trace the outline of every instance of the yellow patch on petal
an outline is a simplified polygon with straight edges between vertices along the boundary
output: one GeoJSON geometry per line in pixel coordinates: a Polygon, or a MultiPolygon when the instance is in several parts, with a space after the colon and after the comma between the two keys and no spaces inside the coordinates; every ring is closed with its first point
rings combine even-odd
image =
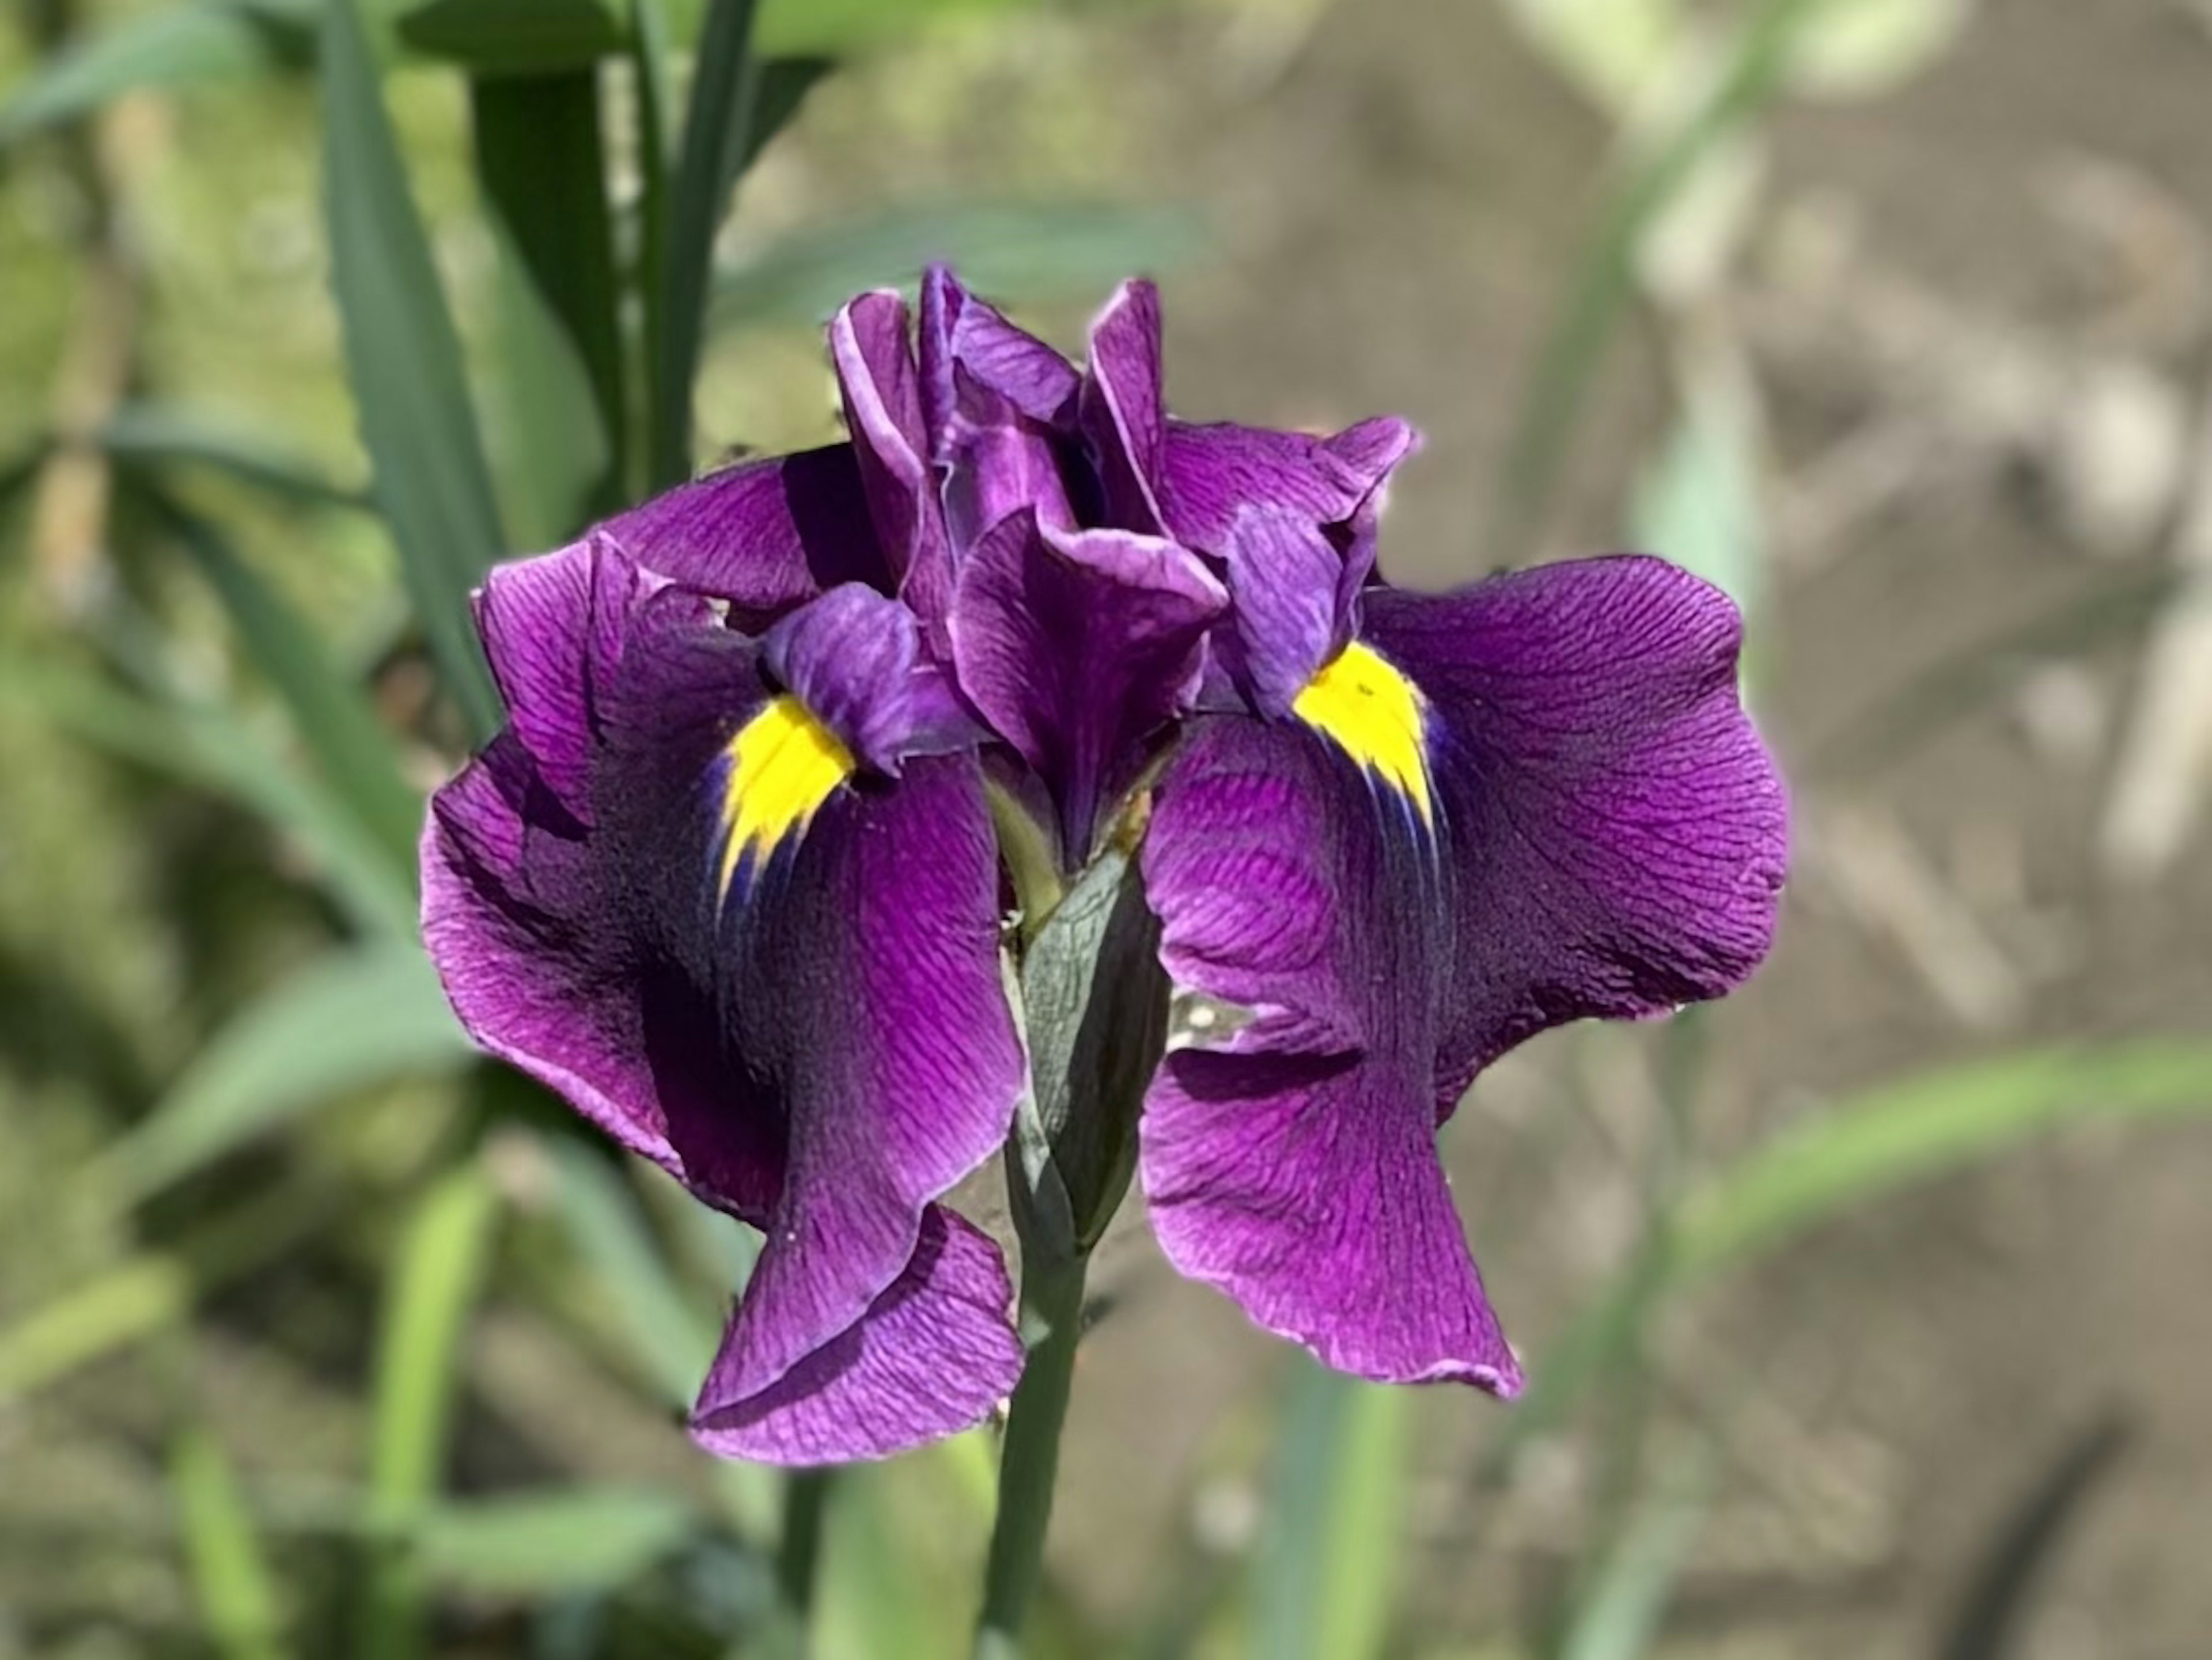
{"type": "Polygon", "coordinates": [[[1428,774],[1425,735],[1425,702],[1419,691],[1395,667],[1368,647],[1354,642],[1323,666],[1293,701],[1292,713],[1329,739],[1371,775],[1413,804],[1424,824],[1431,819],[1433,805],[1428,774]]]}
{"type": "Polygon", "coordinates": [[[775,698],[738,731],[725,750],[728,768],[720,812],[724,839],[719,890],[725,898],[740,864],[750,853],[757,865],[788,838],[802,831],[816,811],[854,770],[854,761],[846,747],[797,697],[786,693],[775,698]]]}

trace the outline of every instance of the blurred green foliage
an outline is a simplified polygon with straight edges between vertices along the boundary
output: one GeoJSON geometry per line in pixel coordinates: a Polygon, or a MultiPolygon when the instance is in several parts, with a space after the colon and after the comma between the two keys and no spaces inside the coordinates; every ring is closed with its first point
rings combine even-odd
{"type": "MultiPolygon", "coordinates": [[[[534,1090],[483,1066],[455,1031],[413,935],[413,843],[425,790],[498,715],[467,617],[466,593],[494,558],[550,541],[706,459],[691,420],[700,368],[718,335],[816,321],[843,295],[946,256],[1015,301],[1085,293],[1198,251],[1196,227],[1158,203],[948,200],[714,251],[739,179],[823,78],[958,11],[1012,12],[1030,0],[969,0],[924,18],[896,0],[201,0],[82,6],[47,0],[0,33],[0,192],[47,208],[3,216],[0,501],[12,557],[0,612],[0,772],[12,778],[0,921],[11,1158],[1,1184],[0,1400],[21,1411],[103,1375],[125,1391],[169,1505],[114,1545],[171,1565],[183,1594],[125,1615],[132,1652],[224,1655],[957,1655],[964,1648],[994,1490],[988,1434],[816,1486],[686,1456],[668,1424],[700,1376],[750,1243],[577,1130],[534,1090]],[[161,156],[127,258],[112,227],[115,152],[174,100],[212,167],[161,156]],[[313,1404],[267,1431],[212,1393],[243,1342],[313,1404]],[[477,1421],[530,1422],[541,1365],[590,1388],[533,1434],[477,1421]],[[464,1340],[478,1323],[522,1357],[495,1389],[464,1340]],[[262,1303],[246,1322],[224,1300],[251,1280],[262,1303]],[[458,1490],[454,1443],[485,1444],[458,1490]]],[[[1620,166],[1525,403],[1503,512],[1519,523],[1548,505],[1597,356],[1631,307],[1647,305],[1671,332],[1678,397],[1638,502],[1644,538],[1736,593],[1757,628],[1765,592],[1756,432],[1733,394],[1729,358],[1644,255],[1707,170],[1777,97],[1885,84],[1942,48],[1965,8],[1771,0],[1738,14],[1696,96],[1665,96],[1705,15],[1665,4],[1517,4],[1537,45],[1618,124],[1620,166]]],[[[1530,1397],[1499,1422],[1492,1475],[1577,1411],[1633,1426],[1650,1324],[1701,1284],[1880,1196],[2083,1118],[2195,1113],[2212,1105],[2212,1049],[2177,1041],[2003,1056],[1832,1100],[1782,1140],[1717,1169],[1689,1142],[1687,1101],[1651,1171],[1638,1246],[1533,1369],[1530,1397]]],[[[1296,1367],[1269,1450],[1239,1454],[1269,1493],[1249,1570],[1172,1579],[1128,1633],[1096,1632],[1048,1586],[1036,1652],[1361,1657],[1424,1651],[1397,1601],[1408,1491],[1409,1398],[1296,1367]]],[[[1651,1643],[1702,1508],[1704,1455],[1654,1462],[1634,1432],[1606,1438],[1619,1497],[1528,1646],[1577,1660],[1623,1660],[1651,1643]]],[[[1681,1092],[1696,1092],[1695,1027],[1683,1027],[1681,1092]]]]}

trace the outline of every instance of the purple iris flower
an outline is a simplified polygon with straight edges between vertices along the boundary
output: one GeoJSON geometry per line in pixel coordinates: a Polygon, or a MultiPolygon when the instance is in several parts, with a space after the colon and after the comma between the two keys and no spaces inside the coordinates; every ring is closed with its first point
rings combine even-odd
{"type": "Polygon", "coordinates": [[[1651,1016],[1738,984],[1767,949],[1785,860],[1783,788],[1735,695],[1738,617],[1717,590],[1656,559],[1606,558],[1499,576],[1440,599],[1395,591],[1373,569],[1382,487],[1414,435],[1387,419],[1324,438],[1166,417],[1154,290],[1125,284],[1095,325],[1082,372],[934,270],[923,284],[917,342],[896,295],[863,295],[830,328],[851,441],[714,473],[602,525],[570,548],[494,571],[477,614],[510,722],[435,801],[424,842],[425,938],[469,1032],[765,1238],[696,1408],[694,1435],[717,1452],[793,1463],[878,1456],[969,1426],[1008,1394],[1023,1364],[999,1250],[938,1200],[1005,1145],[1028,1082],[1024,1040],[1004,987],[1007,892],[993,817],[1026,818],[1065,873],[1141,834],[1140,871],[1179,1017],[1143,1103],[1138,1171],[1167,1256],[1333,1366],[1376,1380],[1463,1379],[1510,1395],[1520,1376],[1478,1280],[1437,1157],[1436,1132],[1480,1067],[1536,1031],[1576,1018],[1651,1016]]]}

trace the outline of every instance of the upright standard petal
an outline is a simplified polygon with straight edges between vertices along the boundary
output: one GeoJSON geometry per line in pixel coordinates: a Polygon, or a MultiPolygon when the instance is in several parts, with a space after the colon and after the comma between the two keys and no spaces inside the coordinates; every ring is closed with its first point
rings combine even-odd
{"type": "Polygon", "coordinates": [[[1329,1366],[1382,1382],[1460,1380],[1510,1395],[1521,1380],[1470,1258],[1437,1150],[1431,1074],[1449,950],[1439,915],[1439,873],[1428,832],[1328,739],[1300,724],[1220,715],[1194,722],[1158,788],[1143,858],[1148,898],[1163,923],[1162,959],[1198,1040],[1166,1055],[1146,1101],[1139,1139],[1140,1171],[1155,1234],[1180,1272],[1225,1291],[1263,1328],[1303,1343],[1329,1366]]]}
{"type": "Polygon", "coordinates": [[[951,595],[951,560],[938,502],[907,306],[896,292],[878,291],[860,295],[840,310],[830,323],[830,342],[854,453],[879,542],[899,581],[899,593],[929,624],[941,622],[951,595]]]}
{"type": "Polygon", "coordinates": [[[1436,1090],[1446,1115],[1480,1067],[1536,1031],[1578,1018],[1644,1018],[1723,994],[1745,979],[1770,947],[1787,862],[1787,798],[1771,757],[1741,706],[1735,684],[1741,624],[1733,603],[1711,585],[1657,558],[1627,556],[1568,562],[1498,576],[1442,599],[1376,588],[1366,594],[1364,638],[1401,671],[1424,699],[1449,885],[1456,971],[1440,1028],[1436,1090]]]}
{"type": "Polygon", "coordinates": [[[1157,289],[1150,282],[1133,281],[1121,285],[1092,326],[1087,370],[1079,398],[1079,418],[1086,447],[1103,491],[1106,523],[1150,536],[1168,534],[1158,494],[1167,426],[1164,404],[1160,310],[1157,289]]]}
{"type": "MultiPolygon", "coordinates": [[[[896,784],[874,775],[792,694],[763,680],[756,645],[720,626],[695,595],[669,587],[635,599],[614,649],[559,654],[532,690],[544,721],[519,721],[436,800],[424,845],[425,937],[462,1021],[482,1044],[552,1086],[628,1145],[665,1164],[702,1196],[763,1228],[767,1242],[699,1408],[700,1435],[720,1451],[806,1460],[875,1456],[975,1423],[1009,1389],[1020,1368],[1002,1265],[932,1202],[1003,1143],[1023,1079],[1021,1054],[999,978],[997,867],[975,762],[965,755],[912,758],[896,784]],[[587,712],[566,747],[586,757],[580,802],[564,802],[531,745],[568,710],[587,712]],[[919,1373],[935,1381],[894,1411],[884,1391],[919,1373]]],[[[589,611],[570,611],[567,632],[597,638],[589,611]]],[[[545,583],[538,594],[592,593],[593,585],[545,583]]],[[[564,620],[549,602],[537,615],[549,629],[564,620]]]]}
{"type": "Polygon", "coordinates": [[[1006,402],[1028,421],[1056,427],[1068,412],[1079,385],[1077,371],[1052,347],[1018,327],[960,284],[948,268],[939,264],[927,270],[921,285],[919,353],[925,423],[939,443],[933,458],[941,464],[948,459],[941,438],[951,421],[957,398],[956,372],[1006,402]]]}
{"type": "Polygon", "coordinates": [[[957,678],[969,700],[1043,779],[1060,819],[1064,856],[1072,868],[1089,856],[1101,811],[1141,768],[1149,739],[1188,703],[1195,689],[1204,631],[1227,603],[1224,591],[1186,549],[1158,538],[1112,531],[1063,532],[1041,524],[1026,509],[1000,523],[970,551],[963,565],[950,630],[957,678]]]}

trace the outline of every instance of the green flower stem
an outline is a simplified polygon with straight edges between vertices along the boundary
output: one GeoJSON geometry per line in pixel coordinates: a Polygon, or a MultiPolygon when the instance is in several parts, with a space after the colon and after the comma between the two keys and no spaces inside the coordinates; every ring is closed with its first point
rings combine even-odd
{"type": "Polygon", "coordinates": [[[1055,1484],[1060,1444],[1080,1329],[1087,1258],[1052,1261],[1032,1254],[1024,1263],[1020,1322],[1029,1349],[1025,1368],[1012,1399],[1001,1453],[998,1509],[989,1548],[981,1618],[974,1651],[976,1660],[1014,1660],[1019,1654],[1021,1629],[1042,1576],[1043,1549],[1055,1484]]]}
{"type": "Polygon", "coordinates": [[[780,1599],[802,1633],[811,1620],[824,1516],[834,1473],[827,1468],[794,1471],[786,1481],[781,1538],[775,1567],[780,1599]]]}

